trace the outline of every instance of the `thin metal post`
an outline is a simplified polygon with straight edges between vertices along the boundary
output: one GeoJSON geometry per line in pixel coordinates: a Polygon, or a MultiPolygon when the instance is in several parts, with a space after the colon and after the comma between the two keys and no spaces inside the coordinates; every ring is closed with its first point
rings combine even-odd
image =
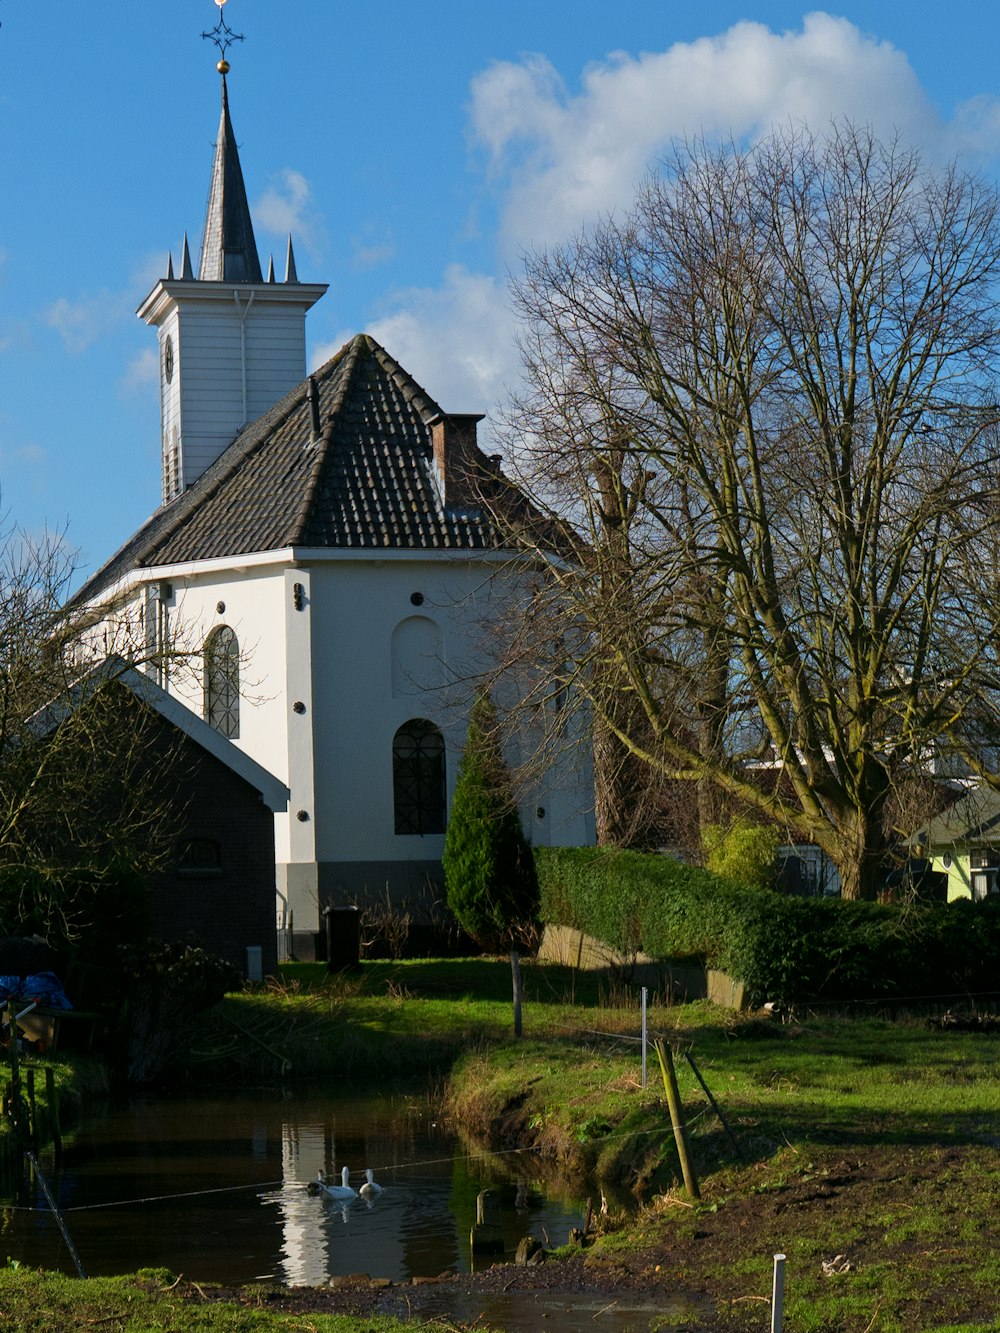
{"type": "Polygon", "coordinates": [[[30,1163],[41,1187],[74,1263],[79,1277],[86,1278],[86,1273],[72,1240],[65,1222],[57,1206],[47,1181],[38,1162],[34,1152],[28,1151],[25,1155],[30,1163]]]}
{"type": "Polygon", "coordinates": [[[771,1309],[771,1333],[782,1333],[783,1321],[784,1271],[786,1256],[782,1253],[774,1253],[774,1263],[771,1309]]]}
{"type": "Polygon", "coordinates": [[[647,988],[642,986],[641,993],[641,1049],[642,1053],[641,1070],[641,1087],[645,1090],[647,1082],[647,988]]]}
{"type": "Polygon", "coordinates": [[[685,1051],[685,1056],[689,1065],[706,1095],[712,1107],[723,1126],[737,1155],[744,1162],[746,1158],[721,1109],[706,1083],[689,1051],[685,1051]]]}

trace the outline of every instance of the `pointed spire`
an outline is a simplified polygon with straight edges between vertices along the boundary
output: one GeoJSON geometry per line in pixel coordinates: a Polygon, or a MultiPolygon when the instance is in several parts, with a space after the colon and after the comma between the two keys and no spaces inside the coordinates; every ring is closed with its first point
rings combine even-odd
{"type": "Polygon", "coordinates": [[[287,251],[285,276],[284,281],[287,283],[298,283],[294,254],[291,235],[289,233],[287,251]]]}
{"type": "Polygon", "coordinates": [[[266,280],[268,284],[272,284],[276,282],[275,275],[273,253],[269,258],[267,276],[266,280]]]}
{"type": "Polygon", "coordinates": [[[172,252],[168,252],[168,260],[166,276],[166,281],[170,281],[174,279],[174,274],[172,256],[172,252]]]}
{"type": "Polygon", "coordinates": [[[194,277],[189,248],[187,232],[185,230],[183,240],[182,255],[181,276],[183,280],[193,280],[194,277]]]}
{"type": "Polygon", "coordinates": [[[222,107],[203,237],[199,277],[201,281],[262,282],[262,277],[238,151],[229,112],[227,84],[224,72],[222,82],[222,107]]]}

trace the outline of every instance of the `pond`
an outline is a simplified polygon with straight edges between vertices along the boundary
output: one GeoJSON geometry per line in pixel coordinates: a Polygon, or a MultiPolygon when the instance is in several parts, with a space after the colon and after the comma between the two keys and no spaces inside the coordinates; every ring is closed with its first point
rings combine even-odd
{"type": "MultiPolygon", "coordinates": [[[[588,1193],[587,1183],[543,1181],[537,1160],[529,1153],[470,1155],[439,1120],[426,1094],[363,1096],[333,1088],[288,1093],[194,1098],[138,1098],[92,1115],[68,1145],[58,1166],[49,1154],[41,1162],[87,1274],[110,1274],[161,1265],[194,1280],[233,1283],[269,1280],[291,1285],[320,1285],[332,1276],[362,1273],[398,1281],[471,1269],[470,1235],[479,1191],[490,1186],[500,1193],[504,1257],[511,1258],[522,1236],[532,1235],[551,1247],[566,1242],[571,1227],[582,1226],[588,1193]],[[384,1191],[373,1201],[342,1204],[306,1191],[319,1172],[338,1177],[345,1164],[356,1189],[370,1166],[384,1191]]],[[[5,1209],[1,1255],[35,1266],[74,1271],[71,1257],[36,1181],[31,1183],[21,1208],[5,1209]]]]}

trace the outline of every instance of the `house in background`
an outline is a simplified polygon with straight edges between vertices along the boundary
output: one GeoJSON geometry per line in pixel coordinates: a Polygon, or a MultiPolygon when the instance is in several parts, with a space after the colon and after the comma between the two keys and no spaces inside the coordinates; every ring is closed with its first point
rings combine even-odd
{"type": "Polygon", "coordinates": [[[962,897],[978,900],[1000,891],[1000,794],[988,788],[980,787],[969,791],[927,825],[912,841],[921,845],[934,870],[946,874],[948,882],[947,895],[949,902],[962,897]]]}
{"type": "MultiPolygon", "coordinates": [[[[223,74],[221,116],[197,275],[185,239],[177,275],[172,262],[138,310],[159,336],[163,505],[78,592],[72,605],[99,625],[91,639],[95,655],[121,650],[124,638],[137,632],[148,655],[178,647],[197,652],[197,671],[161,669],[158,684],[290,791],[289,808],[275,811],[278,925],[308,937],[318,929],[322,908],[386,896],[415,905],[438,882],[448,810],[475,690],[503,656],[505,626],[519,615],[519,585],[526,572],[489,519],[483,497],[517,493],[476,443],[477,416],[447,414],[381,345],[361,334],[307,378],[304,316],[326,287],[299,281],[290,238],[282,280],[259,262],[223,74]]],[[[583,737],[536,765],[520,805],[525,832],[534,844],[586,844],[594,839],[590,746],[583,737]]],[[[208,893],[191,907],[199,915],[215,911],[208,893]]]]}

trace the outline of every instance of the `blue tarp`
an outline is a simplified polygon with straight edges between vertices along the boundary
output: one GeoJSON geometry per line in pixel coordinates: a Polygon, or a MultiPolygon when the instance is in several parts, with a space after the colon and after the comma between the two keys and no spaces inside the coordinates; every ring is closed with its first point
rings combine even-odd
{"type": "Polygon", "coordinates": [[[70,1010],[74,1007],[66,995],[62,983],[53,972],[40,972],[24,978],[16,976],[0,975],[0,1005],[11,999],[27,1004],[34,1000],[41,1006],[56,1009],[70,1010]]]}

